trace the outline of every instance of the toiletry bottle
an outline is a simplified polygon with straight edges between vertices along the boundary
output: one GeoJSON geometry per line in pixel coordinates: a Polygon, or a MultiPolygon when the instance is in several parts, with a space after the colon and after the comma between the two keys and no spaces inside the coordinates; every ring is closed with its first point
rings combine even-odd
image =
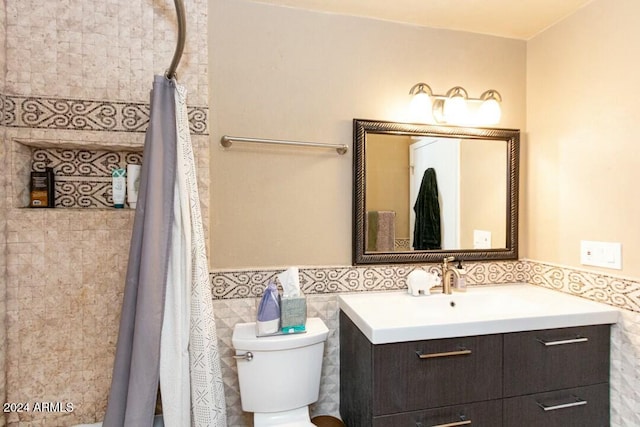
{"type": "Polygon", "coordinates": [[[30,194],[30,207],[41,207],[45,208],[47,207],[51,208],[55,207],[55,179],[53,169],[47,166],[44,171],[31,171],[30,194]]]}
{"type": "Polygon", "coordinates": [[[132,164],[128,164],[126,169],[127,189],[126,188],[127,196],[127,203],[131,209],[136,209],[138,195],[140,175],[141,169],[141,165],[132,164]]]}
{"type": "Polygon", "coordinates": [[[124,168],[117,168],[112,171],[112,190],[113,206],[116,208],[124,208],[125,201],[126,195],[126,172],[124,168]]]}
{"type": "Polygon", "coordinates": [[[461,260],[459,260],[456,269],[458,273],[459,274],[454,276],[454,287],[456,291],[462,292],[466,291],[466,270],[463,268],[461,260]]]}

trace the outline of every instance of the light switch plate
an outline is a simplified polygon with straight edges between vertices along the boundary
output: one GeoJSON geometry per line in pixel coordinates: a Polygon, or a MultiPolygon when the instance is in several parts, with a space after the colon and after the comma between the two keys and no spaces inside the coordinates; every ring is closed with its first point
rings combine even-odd
{"type": "Polygon", "coordinates": [[[581,264],[614,269],[622,269],[621,247],[621,243],[613,242],[603,242],[582,240],[580,252],[581,256],[581,264]]]}
{"type": "Polygon", "coordinates": [[[479,230],[474,230],[473,233],[474,242],[473,249],[491,249],[491,231],[479,230]]]}

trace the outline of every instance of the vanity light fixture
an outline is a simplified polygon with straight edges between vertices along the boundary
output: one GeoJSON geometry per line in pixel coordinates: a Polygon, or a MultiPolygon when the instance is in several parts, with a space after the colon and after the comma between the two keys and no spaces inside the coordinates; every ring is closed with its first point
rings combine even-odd
{"type": "Polygon", "coordinates": [[[491,89],[486,91],[478,98],[470,98],[466,90],[460,86],[456,86],[448,90],[445,95],[434,94],[429,85],[425,83],[417,83],[410,90],[409,94],[413,96],[410,107],[412,118],[420,122],[429,122],[432,117],[437,123],[487,125],[494,125],[500,122],[501,114],[501,108],[502,96],[495,90],[491,89]],[[476,104],[480,104],[478,109],[476,104]]]}

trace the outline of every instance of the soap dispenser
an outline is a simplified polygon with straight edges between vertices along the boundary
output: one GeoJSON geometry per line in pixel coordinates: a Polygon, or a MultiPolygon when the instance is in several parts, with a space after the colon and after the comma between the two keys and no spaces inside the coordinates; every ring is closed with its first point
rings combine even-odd
{"type": "Polygon", "coordinates": [[[460,259],[456,268],[458,274],[454,275],[454,281],[453,286],[456,291],[462,292],[466,291],[466,271],[463,267],[460,259]]]}

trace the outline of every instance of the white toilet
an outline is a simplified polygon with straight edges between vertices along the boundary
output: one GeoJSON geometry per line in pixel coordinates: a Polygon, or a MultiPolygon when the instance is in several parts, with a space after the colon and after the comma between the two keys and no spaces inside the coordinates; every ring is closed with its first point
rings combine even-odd
{"type": "Polygon", "coordinates": [[[236,355],[242,407],[245,412],[254,412],[254,427],[274,426],[285,427],[313,426],[310,420],[308,405],[318,400],[324,347],[328,334],[328,328],[320,318],[308,318],[305,333],[264,337],[256,337],[255,323],[240,323],[235,325],[232,340],[236,355]]]}

